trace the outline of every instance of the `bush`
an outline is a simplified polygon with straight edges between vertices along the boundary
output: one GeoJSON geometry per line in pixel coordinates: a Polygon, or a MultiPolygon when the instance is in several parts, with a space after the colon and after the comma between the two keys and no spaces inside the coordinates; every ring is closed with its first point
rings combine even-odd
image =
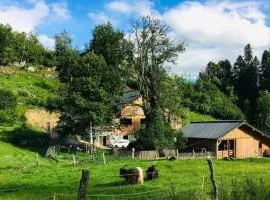
{"type": "Polygon", "coordinates": [[[0,89],[0,109],[8,109],[15,108],[17,104],[17,100],[15,95],[10,91],[2,89],[0,89]]]}
{"type": "Polygon", "coordinates": [[[26,104],[31,105],[45,107],[46,104],[42,98],[38,97],[28,97],[26,100],[26,104]]]}
{"type": "Polygon", "coordinates": [[[11,125],[15,123],[13,122],[16,122],[17,117],[18,117],[14,109],[6,109],[4,110],[0,110],[0,124],[4,125],[2,124],[11,125]]]}
{"type": "Polygon", "coordinates": [[[43,89],[50,90],[48,89],[53,89],[53,87],[48,83],[43,80],[42,81],[34,83],[34,85],[39,87],[43,89]]]}
{"type": "Polygon", "coordinates": [[[45,108],[49,110],[50,111],[55,111],[60,110],[62,105],[63,105],[63,98],[59,97],[61,96],[58,96],[54,97],[48,97],[47,102],[46,100],[45,108]]]}
{"type": "Polygon", "coordinates": [[[30,95],[30,93],[24,90],[19,90],[18,93],[19,96],[24,97],[29,97],[30,95]]]}

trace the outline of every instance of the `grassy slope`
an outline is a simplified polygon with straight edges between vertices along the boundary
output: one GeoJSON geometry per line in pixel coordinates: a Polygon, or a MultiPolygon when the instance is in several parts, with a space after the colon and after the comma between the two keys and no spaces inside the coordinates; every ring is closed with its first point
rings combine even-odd
{"type": "Polygon", "coordinates": [[[217,120],[211,116],[207,115],[205,115],[198,113],[194,112],[190,112],[188,116],[188,119],[190,122],[195,121],[208,121],[217,120]]]}
{"type": "Polygon", "coordinates": [[[37,72],[35,73],[17,69],[13,70],[8,73],[0,73],[0,87],[9,90],[11,90],[13,93],[18,95],[18,103],[21,104],[25,103],[26,97],[20,95],[20,92],[24,92],[28,93],[29,97],[36,98],[40,98],[45,100],[48,96],[53,96],[53,93],[57,90],[58,86],[58,81],[54,78],[50,78],[45,76],[45,72],[37,72]]]}
{"type": "MultiPolygon", "coordinates": [[[[76,166],[72,166],[69,155],[65,155],[67,159],[62,159],[58,162],[49,159],[39,158],[40,166],[36,167],[36,160],[35,153],[30,151],[24,150],[0,141],[0,178],[1,182],[0,189],[0,199],[47,199],[55,194],[63,194],[66,196],[56,196],[56,199],[76,199],[76,195],[81,174],[81,169],[85,168],[91,171],[90,184],[88,190],[90,195],[111,194],[117,195],[122,194],[135,193],[156,190],[149,199],[157,199],[158,196],[163,197],[168,191],[168,187],[172,186],[183,195],[192,195],[199,192],[201,187],[203,176],[206,176],[203,193],[208,194],[211,190],[207,162],[204,160],[180,160],[173,162],[164,160],[155,162],[160,174],[159,179],[153,182],[146,181],[144,185],[140,185],[128,186],[124,185],[123,180],[119,178],[119,168],[127,164],[130,168],[140,166],[145,170],[151,163],[151,161],[128,160],[124,159],[112,160],[107,156],[107,166],[100,164],[93,164],[94,161],[87,163],[81,163],[76,166]],[[19,187],[21,190],[2,191],[19,187]]],[[[270,176],[269,171],[270,167],[270,159],[265,158],[263,159],[256,159],[232,161],[215,160],[214,163],[216,171],[217,181],[219,185],[230,184],[233,179],[244,179],[245,176],[256,178],[256,182],[262,176],[266,186],[270,187],[270,176]]],[[[145,199],[145,193],[143,196],[136,195],[132,198],[139,199],[145,199]]],[[[115,199],[128,199],[126,196],[122,197],[116,196],[115,199]]],[[[81,155],[82,160],[87,161],[87,157],[81,155]]],[[[112,199],[111,195],[110,197],[103,197],[98,199],[112,199]]],[[[100,163],[102,163],[102,157],[98,156],[100,163]]]]}
{"type": "Polygon", "coordinates": [[[46,102],[46,99],[55,95],[56,92],[59,85],[57,79],[48,77],[45,75],[52,75],[52,72],[41,71],[37,72],[29,72],[13,67],[0,67],[0,88],[6,89],[12,91],[17,97],[18,101],[18,105],[16,111],[19,116],[23,116],[24,113],[27,108],[39,106],[38,103],[46,102]]]}

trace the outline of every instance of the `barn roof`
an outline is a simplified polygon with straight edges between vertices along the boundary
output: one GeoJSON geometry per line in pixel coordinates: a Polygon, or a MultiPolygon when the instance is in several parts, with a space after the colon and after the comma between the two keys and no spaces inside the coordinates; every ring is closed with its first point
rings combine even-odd
{"type": "Polygon", "coordinates": [[[267,137],[266,135],[254,127],[249,124],[245,121],[241,120],[223,120],[219,121],[215,121],[197,122],[192,122],[184,127],[183,126],[182,132],[183,130],[184,137],[191,138],[213,139],[217,139],[221,138],[231,131],[244,125],[247,126],[258,133],[260,136],[267,137]]]}

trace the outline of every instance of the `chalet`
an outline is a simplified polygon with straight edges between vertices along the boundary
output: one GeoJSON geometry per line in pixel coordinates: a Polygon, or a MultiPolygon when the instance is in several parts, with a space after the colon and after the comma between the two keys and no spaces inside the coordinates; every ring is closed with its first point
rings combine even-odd
{"type": "Polygon", "coordinates": [[[142,124],[144,124],[145,117],[144,112],[142,107],[143,103],[143,101],[139,90],[134,90],[128,89],[130,90],[125,91],[118,106],[118,107],[120,111],[118,115],[114,117],[113,124],[115,124],[110,127],[106,127],[106,130],[100,131],[97,138],[97,142],[99,146],[107,146],[112,138],[120,138],[129,139],[130,141],[134,139],[134,133],[140,128],[142,124]]]}
{"type": "Polygon", "coordinates": [[[264,155],[269,152],[270,146],[270,138],[262,132],[244,121],[226,120],[227,121],[221,121],[197,122],[193,122],[187,125],[182,129],[184,137],[188,138],[188,143],[186,151],[189,150],[200,152],[198,151],[210,151],[218,158],[232,157],[233,158],[240,158],[259,157],[264,155]]]}

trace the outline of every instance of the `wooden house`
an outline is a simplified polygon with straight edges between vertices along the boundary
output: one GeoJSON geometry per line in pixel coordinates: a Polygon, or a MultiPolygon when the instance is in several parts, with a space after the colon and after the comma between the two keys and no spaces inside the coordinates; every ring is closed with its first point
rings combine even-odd
{"type": "Polygon", "coordinates": [[[233,158],[242,158],[259,157],[265,155],[269,151],[270,147],[270,138],[262,132],[244,121],[226,120],[224,121],[193,122],[187,125],[182,129],[184,135],[188,140],[188,144],[185,150],[186,151],[200,152],[205,151],[213,152],[217,159],[218,158],[232,157],[233,158]]]}
{"type": "Polygon", "coordinates": [[[118,106],[118,107],[120,111],[118,115],[114,117],[113,124],[115,125],[108,127],[104,128],[107,130],[103,130],[98,133],[97,142],[99,146],[105,146],[109,145],[111,139],[114,138],[122,138],[127,139],[131,141],[134,139],[134,134],[144,123],[145,117],[144,112],[142,107],[143,103],[143,100],[140,94],[140,90],[134,90],[128,89],[130,90],[125,91],[118,106]]]}

